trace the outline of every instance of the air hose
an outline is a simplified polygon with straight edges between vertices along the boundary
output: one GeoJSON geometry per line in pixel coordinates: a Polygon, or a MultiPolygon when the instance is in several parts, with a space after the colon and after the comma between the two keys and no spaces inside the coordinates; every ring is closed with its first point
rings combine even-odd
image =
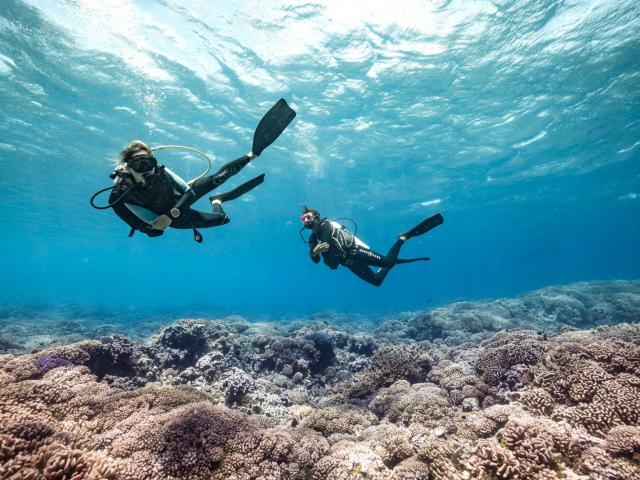
{"type": "Polygon", "coordinates": [[[212,165],[212,161],[205,153],[198,149],[192,147],[177,145],[161,145],[150,149],[153,151],[168,149],[181,149],[195,152],[199,154],[205,158],[208,162],[208,166],[206,170],[200,175],[194,179],[187,182],[190,185],[199,179],[207,175],[211,169],[212,165]]]}

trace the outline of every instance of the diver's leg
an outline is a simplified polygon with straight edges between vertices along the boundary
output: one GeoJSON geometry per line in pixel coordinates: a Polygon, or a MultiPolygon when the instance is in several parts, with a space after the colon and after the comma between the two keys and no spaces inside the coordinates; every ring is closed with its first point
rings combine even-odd
{"type": "Polygon", "coordinates": [[[398,239],[392,246],[387,253],[386,258],[388,263],[392,266],[396,264],[396,261],[399,254],[400,250],[403,245],[405,241],[402,239],[398,239]]]}
{"type": "Polygon", "coordinates": [[[393,245],[388,252],[386,256],[384,256],[370,249],[360,246],[356,246],[352,258],[356,261],[361,262],[367,265],[375,266],[385,268],[392,268],[396,263],[397,258],[404,241],[399,239],[393,245]]]}
{"type": "Polygon", "coordinates": [[[363,280],[375,286],[380,286],[386,274],[380,278],[368,265],[359,262],[355,262],[350,265],[346,267],[353,272],[357,276],[363,280]]]}
{"type": "Polygon", "coordinates": [[[386,257],[370,249],[364,247],[358,246],[353,249],[349,258],[355,262],[360,263],[364,265],[368,265],[380,267],[385,267],[389,266],[386,257]]]}
{"type": "Polygon", "coordinates": [[[212,213],[203,212],[195,210],[189,210],[185,215],[180,217],[170,225],[174,228],[181,229],[206,228],[218,226],[226,224],[230,222],[228,215],[223,210],[219,204],[213,204],[213,209],[212,213]]]}
{"type": "Polygon", "coordinates": [[[198,179],[191,186],[191,187],[196,196],[196,200],[216,188],[237,173],[251,161],[250,157],[246,155],[245,155],[222,166],[217,172],[212,175],[198,179]]]}
{"type": "Polygon", "coordinates": [[[214,202],[215,200],[219,200],[221,202],[226,202],[237,198],[247,193],[262,183],[263,183],[265,174],[262,174],[244,183],[230,191],[214,195],[208,198],[210,202],[214,202]]]}

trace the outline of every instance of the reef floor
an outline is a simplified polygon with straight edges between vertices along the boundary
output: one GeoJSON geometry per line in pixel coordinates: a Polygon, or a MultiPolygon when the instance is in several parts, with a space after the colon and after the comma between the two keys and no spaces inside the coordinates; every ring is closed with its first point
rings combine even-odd
{"type": "Polygon", "coordinates": [[[240,317],[185,319],[163,325],[158,319],[137,324],[81,318],[44,318],[43,313],[25,315],[11,308],[0,309],[0,479],[126,479],[333,480],[582,479],[613,480],[640,479],[640,281],[588,282],[542,289],[516,298],[454,304],[421,312],[409,312],[374,320],[327,314],[299,320],[250,322],[240,317]]]}

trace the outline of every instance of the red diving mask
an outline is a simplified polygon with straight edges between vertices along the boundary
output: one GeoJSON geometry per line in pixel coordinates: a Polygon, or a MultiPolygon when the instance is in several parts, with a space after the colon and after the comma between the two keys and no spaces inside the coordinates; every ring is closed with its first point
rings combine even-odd
{"type": "Polygon", "coordinates": [[[314,217],[313,213],[309,212],[308,212],[301,215],[300,220],[305,224],[309,223],[313,221],[314,217]]]}

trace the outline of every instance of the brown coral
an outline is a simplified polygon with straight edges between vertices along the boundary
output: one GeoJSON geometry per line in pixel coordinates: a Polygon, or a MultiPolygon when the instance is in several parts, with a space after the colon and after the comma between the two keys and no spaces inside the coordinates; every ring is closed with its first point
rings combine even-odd
{"type": "Polygon", "coordinates": [[[523,393],[519,401],[531,412],[541,415],[549,415],[552,413],[555,403],[553,397],[545,390],[541,388],[532,388],[523,393]]]}
{"type": "Polygon", "coordinates": [[[595,480],[640,480],[640,467],[631,464],[623,460],[611,457],[605,450],[599,447],[591,447],[584,453],[580,467],[580,471],[588,475],[595,480]]]}
{"type": "MultiPolygon", "coordinates": [[[[429,370],[434,361],[422,345],[392,345],[381,348],[345,388],[344,380],[366,360],[360,356],[345,371],[331,365],[321,377],[311,372],[297,385],[257,378],[257,390],[268,388],[279,408],[292,414],[278,427],[257,409],[252,416],[212,403],[223,400],[225,371],[208,377],[204,387],[216,397],[189,388],[157,385],[122,390],[99,380],[106,367],[99,365],[108,343],[86,342],[43,350],[37,354],[0,357],[0,478],[42,480],[69,478],[80,480],[223,479],[232,480],[272,479],[357,480],[483,479],[487,478],[553,480],[582,474],[597,480],[638,479],[640,404],[640,380],[636,367],[640,330],[632,325],[586,332],[572,331],[547,340],[531,332],[504,332],[486,341],[453,348],[434,344],[428,346],[435,358],[447,358],[429,370]],[[40,362],[48,367],[37,370],[39,354],[63,359],[67,362],[40,362]],[[328,398],[325,392],[335,387],[350,394],[328,398]]],[[[252,376],[258,373],[247,359],[230,359],[252,376]]],[[[337,363],[353,357],[337,350],[337,363]]],[[[229,373],[232,364],[220,367],[229,373]]],[[[186,375],[178,370],[174,378],[186,375]]]]}
{"type": "Polygon", "coordinates": [[[413,383],[425,379],[433,362],[430,356],[417,345],[390,345],[379,348],[373,355],[363,372],[356,374],[349,385],[347,385],[344,392],[347,397],[354,398],[363,398],[369,395],[381,387],[390,385],[398,380],[406,380],[413,383]]]}
{"type": "Polygon", "coordinates": [[[614,427],[607,435],[605,448],[611,455],[631,455],[635,453],[640,453],[640,427],[636,426],[625,426],[614,427]]]}
{"type": "Polygon", "coordinates": [[[439,420],[445,416],[450,403],[445,391],[434,384],[422,383],[411,385],[406,380],[401,380],[386,388],[380,389],[369,405],[370,410],[392,422],[406,425],[417,422],[427,425],[436,426],[439,420]]]}
{"type": "Polygon", "coordinates": [[[532,365],[537,363],[543,357],[546,347],[537,337],[528,332],[505,332],[497,335],[489,341],[483,342],[484,346],[488,347],[485,353],[475,362],[475,366],[482,374],[483,380],[490,385],[496,386],[502,381],[505,374],[515,365],[532,365]],[[499,345],[495,349],[494,345],[499,345]]]}
{"type": "Polygon", "coordinates": [[[405,459],[394,468],[393,473],[392,480],[429,480],[429,475],[430,471],[428,465],[419,460],[417,456],[416,456],[405,459]]]}
{"type": "Polygon", "coordinates": [[[377,423],[377,418],[369,412],[352,407],[332,407],[317,410],[304,419],[302,425],[307,428],[320,432],[326,437],[339,433],[351,434],[377,423]]]}
{"type": "Polygon", "coordinates": [[[561,458],[577,457],[580,452],[581,439],[574,434],[568,425],[559,424],[543,418],[524,418],[517,420],[510,420],[498,434],[499,443],[495,440],[480,441],[475,456],[471,461],[476,475],[486,474],[505,479],[551,478],[561,458]]]}

